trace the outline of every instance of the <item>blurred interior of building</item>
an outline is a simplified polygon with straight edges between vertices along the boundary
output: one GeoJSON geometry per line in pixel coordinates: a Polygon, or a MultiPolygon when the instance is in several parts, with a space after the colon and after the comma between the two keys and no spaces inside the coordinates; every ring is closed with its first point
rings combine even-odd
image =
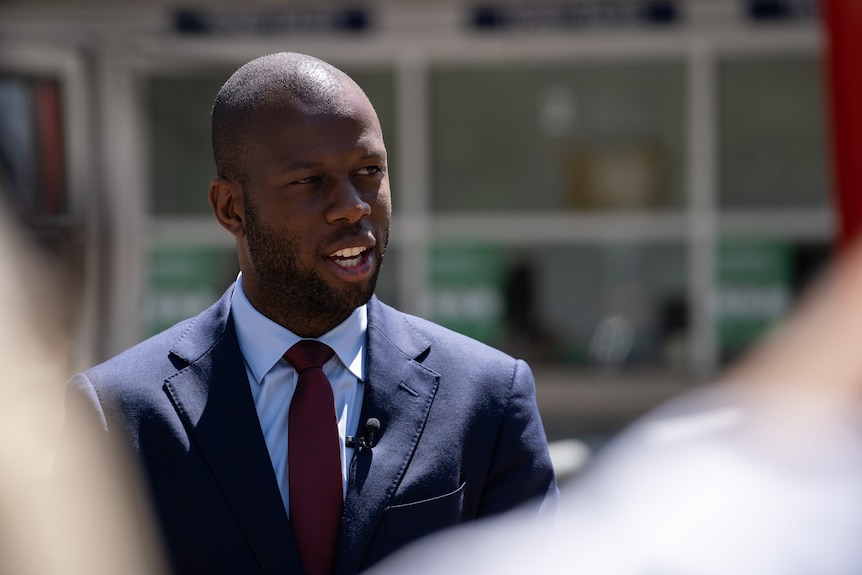
{"type": "Polygon", "coordinates": [[[257,55],[286,50],[310,53],[344,68],[365,89],[379,113],[389,149],[394,208],[392,239],[378,288],[380,298],[402,309],[429,317],[528,360],[536,374],[538,399],[549,437],[600,441],[654,404],[709,380],[787,313],[798,294],[829,258],[837,229],[830,189],[822,32],[816,0],[447,0],[318,2],[114,1],[7,0],[0,4],[0,183],[34,236],[53,258],[76,310],[74,370],[88,366],[209,305],[238,274],[232,238],[216,224],[207,204],[208,183],[214,172],[209,140],[209,111],[217,89],[236,67],[257,55]]]}

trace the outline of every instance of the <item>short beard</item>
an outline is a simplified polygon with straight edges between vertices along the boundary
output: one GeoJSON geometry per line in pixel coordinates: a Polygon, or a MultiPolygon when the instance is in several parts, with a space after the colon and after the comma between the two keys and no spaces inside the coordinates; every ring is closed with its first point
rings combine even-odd
{"type": "Polygon", "coordinates": [[[381,242],[375,269],[367,285],[357,285],[338,290],[333,288],[317,275],[314,269],[302,266],[297,256],[302,244],[302,239],[287,230],[273,230],[261,224],[256,208],[247,191],[243,197],[246,221],[245,228],[249,257],[258,277],[259,311],[274,321],[305,337],[314,337],[300,331],[310,330],[320,335],[342,322],[358,307],[367,303],[373,295],[388,240],[389,230],[387,225],[381,242]]]}

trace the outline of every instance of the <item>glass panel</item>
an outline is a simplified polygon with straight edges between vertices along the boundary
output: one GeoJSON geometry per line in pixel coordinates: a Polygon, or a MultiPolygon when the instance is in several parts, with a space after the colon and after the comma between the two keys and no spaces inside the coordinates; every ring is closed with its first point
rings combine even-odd
{"type": "Polygon", "coordinates": [[[718,65],[719,159],[719,206],[726,208],[762,207],[767,208],[826,205],[829,201],[822,71],[819,57],[811,55],[763,58],[727,59],[718,65]]]}
{"type": "Polygon", "coordinates": [[[689,362],[685,247],[681,245],[546,246],[514,248],[490,244],[438,243],[433,247],[431,257],[431,299],[426,304],[426,313],[434,320],[526,359],[535,365],[550,364],[592,365],[606,367],[660,366],[684,369],[689,362]]]}
{"type": "Polygon", "coordinates": [[[152,77],[147,80],[147,102],[150,125],[149,141],[150,145],[152,196],[149,203],[153,214],[164,215],[209,214],[210,209],[207,197],[210,179],[216,175],[211,146],[210,123],[213,100],[224,81],[230,76],[230,70],[205,75],[152,77]]]}
{"type": "Polygon", "coordinates": [[[433,209],[440,211],[517,210],[620,210],[677,207],[684,205],[685,135],[685,71],[681,61],[646,61],[467,67],[441,67],[431,71],[433,209]]]}
{"type": "MultiPolygon", "coordinates": [[[[207,196],[210,179],[216,174],[211,147],[210,124],[212,103],[221,86],[234,70],[224,70],[196,74],[153,76],[146,79],[146,102],[150,126],[150,145],[152,194],[151,207],[153,213],[159,215],[204,214],[210,211],[207,196]]],[[[361,71],[347,71],[362,86],[378,113],[390,153],[390,165],[394,165],[392,151],[397,144],[394,140],[394,80],[390,71],[361,71]]]]}

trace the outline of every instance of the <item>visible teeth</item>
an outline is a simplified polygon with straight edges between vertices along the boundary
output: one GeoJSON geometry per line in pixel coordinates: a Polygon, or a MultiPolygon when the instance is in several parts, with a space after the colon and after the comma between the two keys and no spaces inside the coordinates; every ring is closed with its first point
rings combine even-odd
{"type": "Polygon", "coordinates": [[[330,256],[334,262],[343,267],[348,268],[359,265],[362,260],[361,256],[366,250],[366,248],[360,247],[351,247],[349,248],[341,249],[330,256]]]}
{"type": "Polygon", "coordinates": [[[350,247],[338,251],[334,253],[331,257],[343,257],[350,258],[355,257],[361,254],[365,251],[365,248],[359,247],[350,247]]]}

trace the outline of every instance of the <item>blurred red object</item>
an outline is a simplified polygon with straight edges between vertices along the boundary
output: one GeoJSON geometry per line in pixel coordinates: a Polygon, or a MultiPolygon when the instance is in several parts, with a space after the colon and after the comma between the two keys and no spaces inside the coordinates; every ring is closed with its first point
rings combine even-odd
{"type": "Polygon", "coordinates": [[[826,50],[832,144],[832,155],[833,185],[839,225],[839,247],[844,248],[862,232],[862,62],[862,0],[823,0],[821,5],[824,11],[823,21],[826,34],[826,50]]]}

